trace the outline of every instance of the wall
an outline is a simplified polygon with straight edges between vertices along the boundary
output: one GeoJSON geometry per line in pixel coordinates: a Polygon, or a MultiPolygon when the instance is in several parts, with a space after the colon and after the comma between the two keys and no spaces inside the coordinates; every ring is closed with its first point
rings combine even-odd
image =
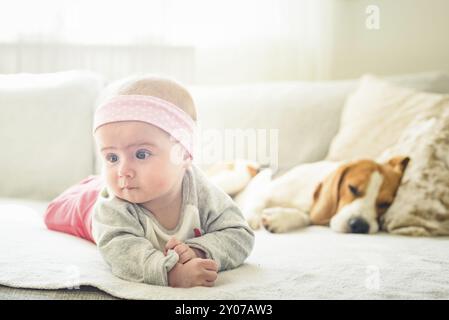
{"type": "Polygon", "coordinates": [[[449,0],[285,0],[278,2],[265,0],[263,5],[247,4],[236,17],[232,5],[225,6],[228,10],[221,19],[210,27],[211,19],[206,19],[202,29],[200,23],[187,34],[203,31],[198,37],[198,43],[184,46],[135,44],[131,45],[93,45],[38,42],[34,43],[20,42],[0,43],[0,73],[35,72],[49,72],[71,69],[87,69],[102,73],[109,81],[134,73],[159,73],[172,76],[184,82],[199,84],[233,84],[251,82],[311,80],[323,80],[356,78],[367,72],[383,75],[387,75],[435,70],[449,71],[449,0]],[[370,4],[379,7],[380,22],[378,31],[366,28],[366,9],[370,4]],[[230,23],[234,28],[226,28],[226,23],[230,23]],[[199,40],[208,40],[204,44],[199,40]]]}
{"type": "Polygon", "coordinates": [[[195,55],[194,49],[190,47],[145,45],[90,45],[55,43],[0,43],[0,73],[45,73],[76,69],[83,69],[92,71],[102,74],[108,82],[134,74],[149,73],[162,74],[174,77],[184,82],[192,82],[194,72],[193,68],[195,55]]]}
{"type": "Polygon", "coordinates": [[[449,1],[445,0],[383,0],[379,1],[351,0],[335,0],[332,35],[333,41],[329,74],[330,78],[337,79],[357,77],[366,72],[371,72],[383,75],[418,72],[432,70],[442,70],[449,73],[449,1]],[[380,12],[380,22],[378,30],[370,30],[364,25],[368,15],[365,11],[368,5],[378,5],[380,12]]]}

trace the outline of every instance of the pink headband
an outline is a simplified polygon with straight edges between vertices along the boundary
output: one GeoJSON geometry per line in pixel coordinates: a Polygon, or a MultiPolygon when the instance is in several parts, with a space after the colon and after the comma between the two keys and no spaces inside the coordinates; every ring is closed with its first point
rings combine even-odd
{"type": "Polygon", "coordinates": [[[188,114],[168,101],[153,96],[137,95],[119,95],[109,100],[95,111],[93,133],[101,126],[108,123],[123,121],[140,121],[148,123],[158,127],[168,133],[182,145],[190,154],[193,158],[193,152],[195,128],[195,122],[188,114]]]}

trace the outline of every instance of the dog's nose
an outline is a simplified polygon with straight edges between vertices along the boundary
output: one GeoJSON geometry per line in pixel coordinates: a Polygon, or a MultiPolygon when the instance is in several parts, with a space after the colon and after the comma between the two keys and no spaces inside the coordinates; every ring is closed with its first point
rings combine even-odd
{"type": "Polygon", "coordinates": [[[348,221],[348,225],[351,233],[368,233],[369,229],[369,224],[362,218],[353,218],[348,221]]]}

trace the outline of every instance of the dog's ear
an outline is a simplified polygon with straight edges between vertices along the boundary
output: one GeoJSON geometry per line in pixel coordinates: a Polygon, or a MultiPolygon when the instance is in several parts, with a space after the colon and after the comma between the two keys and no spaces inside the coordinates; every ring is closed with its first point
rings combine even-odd
{"type": "Polygon", "coordinates": [[[339,201],[339,189],[345,175],[351,165],[347,164],[339,167],[324,179],[316,188],[313,197],[313,202],[310,214],[311,223],[319,225],[326,225],[335,214],[337,210],[339,201]]]}
{"type": "Polygon", "coordinates": [[[410,159],[408,156],[398,156],[391,158],[387,163],[387,165],[391,166],[394,170],[399,172],[402,174],[403,174],[406,168],[409,163],[410,159]]]}
{"type": "Polygon", "coordinates": [[[255,177],[260,171],[261,166],[257,163],[252,162],[248,162],[246,166],[251,178],[255,177]]]}

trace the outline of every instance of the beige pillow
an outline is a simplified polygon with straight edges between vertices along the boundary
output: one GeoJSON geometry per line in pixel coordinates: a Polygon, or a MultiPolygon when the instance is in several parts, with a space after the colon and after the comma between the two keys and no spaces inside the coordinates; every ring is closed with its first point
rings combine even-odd
{"type": "Polygon", "coordinates": [[[441,109],[441,105],[449,101],[449,95],[445,95],[418,91],[397,86],[371,75],[366,75],[361,79],[358,89],[348,97],[342,112],[339,131],[332,142],[326,159],[334,161],[349,160],[362,157],[373,158],[380,156],[382,152],[396,143],[404,130],[416,116],[437,114],[441,109]]]}
{"type": "Polygon", "coordinates": [[[432,116],[419,116],[408,126],[395,145],[386,150],[377,160],[384,161],[394,155],[407,155],[411,158],[403,177],[394,202],[384,216],[383,229],[392,233],[419,236],[426,236],[449,235],[449,103],[446,103],[440,114],[432,116]]]}

